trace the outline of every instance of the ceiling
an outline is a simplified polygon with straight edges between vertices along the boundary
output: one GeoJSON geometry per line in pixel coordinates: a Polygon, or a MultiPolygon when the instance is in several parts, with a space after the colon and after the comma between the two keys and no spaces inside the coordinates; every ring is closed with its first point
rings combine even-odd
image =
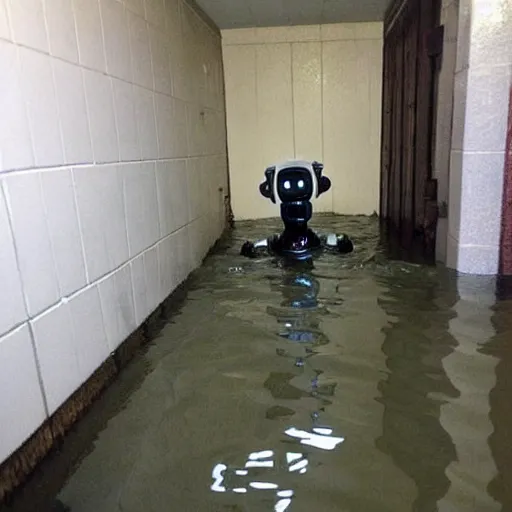
{"type": "Polygon", "coordinates": [[[391,0],[195,0],[217,25],[221,29],[316,24],[348,22],[358,22],[379,21],[383,20],[384,13],[391,0]]]}

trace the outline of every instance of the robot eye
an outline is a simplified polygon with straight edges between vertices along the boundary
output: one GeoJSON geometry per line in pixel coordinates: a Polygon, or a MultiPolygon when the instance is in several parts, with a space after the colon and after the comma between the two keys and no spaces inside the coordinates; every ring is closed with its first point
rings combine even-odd
{"type": "Polygon", "coordinates": [[[291,188],[291,184],[290,181],[285,181],[284,186],[285,189],[288,190],[291,188]]]}
{"type": "Polygon", "coordinates": [[[304,182],[303,180],[299,180],[298,185],[298,186],[300,189],[304,188],[304,182]]]}

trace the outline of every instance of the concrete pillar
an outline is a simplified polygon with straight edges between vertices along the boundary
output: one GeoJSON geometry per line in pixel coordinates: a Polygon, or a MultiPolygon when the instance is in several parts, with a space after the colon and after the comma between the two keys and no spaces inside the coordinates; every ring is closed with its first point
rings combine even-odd
{"type": "Polygon", "coordinates": [[[512,0],[460,0],[453,105],[453,123],[449,178],[448,215],[448,231],[446,239],[446,262],[449,267],[466,273],[479,274],[494,274],[498,272],[504,168],[509,97],[512,73],[512,0]]]}

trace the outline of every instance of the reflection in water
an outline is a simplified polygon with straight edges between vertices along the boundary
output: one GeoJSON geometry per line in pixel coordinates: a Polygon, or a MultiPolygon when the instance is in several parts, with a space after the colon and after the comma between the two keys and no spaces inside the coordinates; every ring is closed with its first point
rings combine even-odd
{"type": "Polygon", "coordinates": [[[140,512],[224,510],[260,512],[318,510],[322,512],[379,512],[512,510],[512,308],[510,296],[497,299],[480,288],[478,279],[467,278],[464,294],[460,289],[463,278],[433,267],[417,266],[385,258],[378,243],[378,221],[370,218],[319,217],[322,231],[354,233],[357,251],[346,257],[321,257],[312,268],[284,268],[267,261],[241,259],[239,255],[241,240],[257,238],[274,228],[270,221],[243,224],[205,264],[193,278],[180,312],[104,394],[41,471],[41,476],[32,478],[23,497],[9,512],[68,510],[75,512],[140,512]]]}
{"type": "MultiPolygon", "coordinates": [[[[276,491],[277,502],[274,507],[274,511],[285,511],[292,502],[291,498],[295,495],[292,489],[281,489],[278,483],[267,481],[256,481],[252,480],[249,468],[265,468],[280,469],[285,468],[290,473],[306,474],[309,463],[306,453],[298,452],[286,452],[284,460],[280,460],[279,455],[270,449],[260,452],[253,452],[248,455],[244,468],[230,468],[222,463],[216,464],[212,471],[213,483],[210,488],[213,492],[220,493],[232,492],[238,494],[246,494],[249,488],[261,491],[276,491]]],[[[329,428],[316,428],[309,432],[292,427],[286,430],[285,434],[296,439],[300,439],[300,444],[323,450],[332,450],[345,440],[342,438],[331,436],[333,431],[329,428]]]]}
{"type": "Polygon", "coordinates": [[[384,406],[382,437],[376,441],[377,447],[391,456],[397,466],[415,481],[417,488],[417,496],[412,511],[437,511],[437,503],[448,491],[450,482],[444,471],[457,457],[452,439],[440,423],[440,409],[443,401],[458,396],[459,392],[453,385],[443,369],[442,360],[454,350],[456,342],[446,331],[450,317],[455,316],[449,306],[456,301],[452,290],[441,290],[435,282],[431,282],[424,276],[420,285],[410,286],[411,280],[400,282],[395,275],[392,279],[382,278],[388,291],[378,303],[395,321],[384,329],[386,336],[382,349],[387,357],[388,376],[379,383],[380,400],[384,406]]]}
{"type": "Polygon", "coordinates": [[[457,341],[457,349],[443,360],[444,369],[460,392],[458,397],[441,406],[441,423],[450,434],[457,452],[457,459],[447,468],[446,473],[452,485],[440,505],[447,508],[457,505],[460,509],[483,510],[491,512],[499,510],[499,504],[492,499],[485,490],[495,474],[496,468],[489,446],[489,437],[492,432],[492,424],[489,418],[489,394],[495,382],[495,373],[496,359],[484,354],[486,344],[495,332],[490,321],[492,312],[490,308],[495,302],[493,279],[468,278],[462,275],[457,282],[458,299],[452,308],[456,315],[449,322],[449,332],[457,341]]]}
{"type": "MultiPolygon", "coordinates": [[[[264,385],[270,392],[274,398],[297,400],[307,396],[317,397],[322,406],[327,403],[319,395],[326,394],[334,395],[335,385],[321,386],[318,381],[321,372],[309,368],[305,361],[313,356],[315,346],[328,344],[328,340],[322,332],[318,315],[318,295],[321,283],[304,270],[313,268],[310,263],[301,263],[299,268],[287,270],[278,288],[284,297],[280,308],[268,308],[266,312],[276,317],[278,324],[285,326],[285,330],[277,334],[294,344],[299,343],[303,354],[294,356],[293,367],[302,369],[299,377],[309,374],[307,389],[301,389],[290,383],[297,378],[297,374],[292,372],[271,373],[264,385]]],[[[281,462],[274,460],[277,455],[271,449],[259,452],[249,453],[244,469],[228,468],[224,463],[217,464],[212,471],[213,483],[210,490],[217,492],[247,493],[247,487],[262,491],[277,490],[274,511],[283,512],[291,505],[294,491],[289,489],[280,489],[278,484],[271,482],[251,481],[245,486],[238,481],[233,482],[233,476],[250,477],[248,468],[264,468],[273,469],[285,466],[289,473],[306,474],[309,464],[307,454],[302,452],[286,452],[285,460],[281,462]]],[[[311,447],[321,450],[331,451],[344,442],[344,438],[333,435],[334,430],[328,426],[313,426],[310,431],[294,427],[288,427],[283,433],[289,437],[298,441],[300,445],[311,447]]],[[[315,425],[319,417],[319,411],[311,411],[311,417],[315,425]]],[[[286,348],[277,349],[277,354],[286,357],[288,353],[286,348]]]]}
{"type": "MultiPolygon", "coordinates": [[[[480,351],[498,358],[495,370],[496,380],[494,388],[490,391],[490,419],[494,427],[489,439],[489,444],[497,470],[488,487],[489,494],[502,505],[502,512],[512,510],[512,362],[512,349],[510,332],[512,327],[512,282],[507,282],[505,289],[499,290],[499,297],[503,300],[495,306],[491,319],[492,324],[497,333],[492,338],[480,351]]],[[[498,284],[503,287],[503,282],[498,284]]]]}

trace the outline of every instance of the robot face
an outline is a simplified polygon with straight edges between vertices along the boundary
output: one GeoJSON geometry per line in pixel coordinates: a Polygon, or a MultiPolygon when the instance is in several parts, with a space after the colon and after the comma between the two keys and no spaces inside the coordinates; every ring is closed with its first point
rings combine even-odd
{"type": "Polygon", "coordinates": [[[260,193],[274,203],[282,203],[286,204],[295,203],[305,203],[317,198],[321,194],[329,190],[331,183],[329,179],[322,175],[323,165],[317,162],[291,161],[283,164],[267,168],[265,172],[266,181],[260,184],[260,193]]]}
{"type": "Polygon", "coordinates": [[[314,185],[311,173],[306,169],[298,167],[290,167],[280,171],[277,176],[277,194],[282,203],[304,201],[308,201],[312,198],[314,185]]]}

